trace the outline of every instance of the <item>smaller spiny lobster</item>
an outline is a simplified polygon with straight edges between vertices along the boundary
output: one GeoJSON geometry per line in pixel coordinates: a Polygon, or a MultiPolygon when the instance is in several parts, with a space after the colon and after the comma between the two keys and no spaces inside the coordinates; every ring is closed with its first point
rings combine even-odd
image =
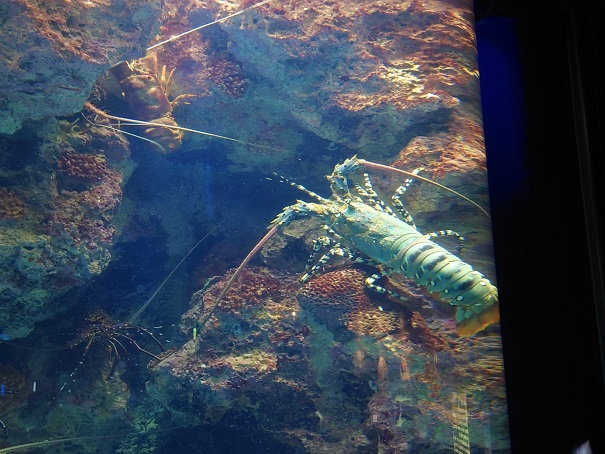
{"type": "MultiPolygon", "coordinates": [[[[350,193],[347,176],[363,166],[385,169],[386,166],[365,161],[354,156],[335,166],[333,173],[327,176],[332,190],[332,197],[327,199],[295,183],[289,183],[314,198],[316,202],[297,201],[294,205],[288,206],[272,221],[270,230],[247,256],[220,293],[211,310],[201,322],[200,326],[204,325],[229,289],[232,283],[250,260],[277,231],[281,227],[287,225],[296,217],[315,216],[324,221],[334,240],[323,241],[332,248],[302,278],[303,283],[334,255],[343,255],[362,260],[378,267],[381,272],[366,279],[366,285],[380,292],[386,291],[375,283],[380,277],[393,273],[402,274],[430,292],[438,294],[441,300],[456,307],[456,319],[458,335],[470,336],[499,321],[498,298],[497,288],[468,264],[430,239],[442,235],[452,234],[461,237],[454,232],[445,231],[434,234],[423,234],[416,229],[412,219],[403,206],[399,197],[405,190],[405,185],[400,187],[392,199],[398,215],[384,203],[373,190],[367,173],[365,188],[357,187],[357,195],[350,193]]],[[[424,181],[431,181],[418,176],[416,172],[407,172],[397,169],[387,168],[424,181]]],[[[436,183],[430,182],[457,194],[468,201],[466,197],[436,183]]]]}
{"type": "Polygon", "coordinates": [[[183,99],[193,95],[181,95],[170,101],[169,96],[171,82],[173,71],[167,74],[165,65],[159,74],[157,58],[153,52],[143,58],[127,62],[121,62],[111,67],[110,71],[119,83],[131,111],[141,120],[157,126],[147,125],[143,132],[144,136],[152,142],[160,145],[163,150],[174,151],[180,147],[183,137],[183,131],[179,129],[172,129],[165,126],[179,127],[172,115],[173,108],[183,99]]]}
{"type": "Polygon", "coordinates": [[[108,379],[112,377],[120,360],[129,354],[130,346],[134,351],[138,351],[159,361],[158,356],[141,346],[134,337],[139,334],[154,342],[163,352],[164,348],[161,342],[148,330],[140,326],[135,326],[128,322],[114,323],[108,314],[101,310],[95,310],[86,316],[83,327],[69,344],[69,349],[81,345],[85,345],[79,362],[69,375],[68,380],[61,386],[60,391],[70,386],[69,381],[75,382],[74,377],[86,358],[93,344],[97,342],[106,348],[112,364],[108,379]]]}
{"type": "Polygon", "coordinates": [[[83,106],[95,115],[95,120],[87,120],[97,126],[112,129],[151,143],[164,154],[171,153],[179,149],[182,144],[185,132],[238,143],[261,149],[283,151],[279,148],[244,141],[234,138],[180,126],[173,117],[173,109],[185,100],[196,96],[189,94],[182,94],[171,100],[169,97],[172,78],[174,70],[168,72],[165,65],[160,71],[155,50],[159,47],[206,27],[223,22],[271,2],[274,0],[264,0],[222,18],[194,28],[148,47],[146,56],[135,60],[119,62],[112,66],[109,72],[118,83],[131,112],[137,118],[129,118],[108,114],[88,101],[83,106]],[[121,130],[122,126],[134,126],[143,128],[142,133],[138,134],[121,130]],[[107,124],[95,122],[98,117],[114,123],[107,124]]]}

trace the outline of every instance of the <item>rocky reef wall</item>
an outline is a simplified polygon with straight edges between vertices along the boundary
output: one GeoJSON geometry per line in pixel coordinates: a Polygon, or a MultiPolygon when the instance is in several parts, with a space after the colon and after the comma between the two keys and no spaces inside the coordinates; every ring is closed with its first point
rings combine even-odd
{"type": "MultiPolygon", "coordinates": [[[[478,93],[478,77],[471,2],[429,2],[359,1],[335,5],[320,1],[304,2],[287,1],[268,4],[200,34],[192,34],[154,49],[161,63],[175,69],[173,92],[197,95],[176,114],[182,123],[254,143],[267,144],[282,150],[251,153],[245,148],[230,149],[229,156],[235,170],[258,169],[269,166],[287,172],[293,158],[321,160],[344,153],[363,153],[366,158],[382,159],[395,156],[413,139],[420,136],[441,136],[438,159],[455,168],[465,158],[467,166],[483,167],[483,148],[478,93]]],[[[194,8],[192,3],[185,0],[171,3],[160,30],[162,38],[170,37],[218,16],[224,16],[239,9],[241,2],[202,2],[206,8],[194,8]]],[[[186,148],[200,147],[204,144],[193,137],[186,148]]]]}
{"type": "Polygon", "coordinates": [[[57,121],[54,116],[64,116],[80,111],[93,90],[94,83],[115,62],[143,55],[148,42],[158,27],[161,2],[144,0],[132,2],[90,1],[86,2],[10,0],[0,6],[0,173],[0,331],[9,338],[26,336],[33,328],[34,323],[50,317],[69,306],[57,299],[68,290],[81,285],[102,272],[111,260],[109,248],[118,229],[112,224],[113,212],[122,200],[122,188],[134,168],[128,143],[122,136],[102,128],[88,129],[83,118],[73,117],[57,121]]]}
{"type": "Polygon", "coordinates": [[[455,418],[451,396],[457,393],[468,398],[468,420],[472,451],[490,448],[496,452],[507,447],[503,367],[498,337],[481,336],[472,340],[458,338],[453,325],[443,323],[442,315],[426,308],[431,305],[418,289],[399,284],[394,288],[410,299],[410,306],[369,297],[364,290],[365,271],[354,268],[330,270],[301,287],[296,276],[258,267],[249,267],[206,325],[193,334],[199,321],[207,315],[229,274],[212,286],[193,295],[190,310],[182,317],[182,336],[190,339],[153,366],[147,391],[169,410],[175,422],[215,428],[219,434],[223,425],[244,433],[251,431],[258,437],[266,437],[290,452],[445,452],[451,449],[455,418]]]}
{"type": "Polygon", "coordinates": [[[12,134],[27,120],[38,120],[46,116],[62,116],[80,111],[98,78],[113,64],[121,60],[129,60],[144,55],[147,44],[156,31],[162,3],[158,0],[113,1],[95,0],[74,2],[67,0],[6,0],[0,6],[0,113],[0,133],[12,134]]]}
{"type": "Polygon", "coordinates": [[[110,246],[118,230],[112,222],[114,211],[122,200],[122,187],[134,169],[128,142],[115,132],[100,128],[91,133],[85,132],[65,121],[52,121],[43,123],[28,123],[24,128],[28,136],[0,137],[0,177],[2,198],[0,202],[0,328],[7,338],[23,337],[30,333],[35,323],[50,318],[71,305],[66,301],[61,303],[60,298],[66,291],[82,285],[104,271],[111,260],[110,246]]]}
{"type": "MultiPolygon", "coordinates": [[[[157,77],[169,100],[185,94],[184,102],[174,103],[173,114],[178,125],[235,138],[250,145],[187,133],[175,158],[220,153],[219,161],[228,168],[221,178],[234,178],[227,172],[276,173],[320,182],[336,162],[359,152],[365,159],[387,161],[400,168],[425,167],[427,176],[435,177],[487,207],[487,191],[470,1],[451,6],[438,2],[363,1],[337,5],[318,2],[270,2],[245,14],[157,47],[157,77]]],[[[83,132],[84,119],[70,131],[58,132],[52,116],[78,112],[87,98],[112,115],[140,118],[121,101],[121,87],[105,72],[111,63],[142,56],[146,47],[218,17],[223,17],[247,6],[238,1],[212,2],[180,0],[163,5],[158,2],[42,2],[13,0],[2,5],[0,26],[2,32],[0,79],[3,118],[0,124],[8,134],[24,122],[45,117],[12,136],[5,134],[2,154],[7,163],[0,185],[3,192],[3,217],[11,219],[3,259],[7,275],[3,301],[14,301],[36,289],[36,301],[52,297],[54,286],[42,288],[42,276],[58,275],[75,285],[102,271],[110,259],[106,252],[78,267],[33,271],[29,263],[44,263],[41,253],[24,252],[19,236],[48,249],[48,239],[37,238],[41,233],[64,237],[93,238],[92,243],[111,244],[117,231],[110,214],[121,203],[118,194],[126,181],[112,167],[112,135],[100,128],[83,132]],[[79,198],[46,212],[59,193],[77,192],[84,188],[94,197],[101,196],[113,200],[91,207],[83,217],[79,198]],[[11,169],[19,165],[14,144],[29,147],[26,158],[49,168],[11,169]],[[38,232],[29,227],[26,214],[49,218],[40,222],[38,232]],[[69,149],[79,133],[81,142],[75,154],[69,149]],[[28,189],[12,177],[28,175],[28,189]],[[90,265],[97,271],[81,272],[90,265]],[[32,130],[40,141],[31,141],[32,130]],[[75,225],[85,217],[87,225],[75,225]],[[28,201],[35,192],[37,202],[28,201]]],[[[166,228],[171,255],[183,254],[194,239],[190,233],[177,232],[178,225],[203,223],[198,212],[188,214],[175,206],[193,199],[210,201],[205,184],[155,209],[166,228]]],[[[434,211],[435,220],[453,226],[438,207],[460,203],[442,192],[424,187],[409,205],[413,211],[434,211]]],[[[160,180],[169,180],[173,166],[159,163],[153,145],[146,151],[160,180]]],[[[489,243],[489,223],[467,208],[481,228],[478,237],[489,243]]],[[[230,201],[215,201],[212,209],[229,211],[230,201]]],[[[190,173],[208,177],[193,158],[190,173]]],[[[382,182],[385,191],[392,190],[398,179],[382,182]]],[[[133,212],[124,214],[124,224],[132,224],[133,212]]],[[[12,335],[25,335],[29,329],[14,328],[12,335]]],[[[38,319],[43,318],[38,303],[32,305],[38,319]]],[[[135,188],[130,209],[138,204],[135,188]]],[[[48,263],[66,260],[57,256],[48,263]]],[[[117,156],[125,153],[118,144],[117,156]]]]}
{"type": "MultiPolygon", "coordinates": [[[[237,139],[227,140],[186,132],[179,147],[162,156],[155,145],[112,128],[145,137],[146,130],[115,118],[143,118],[122,98],[123,87],[105,71],[115,61],[141,59],[147,46],[252,5],[244,0],[98,1],[81,2],[12,0],[0,6],[0,32],[11,39],[0,42],[0,101],[4,107],[0,123],[0,333],[9,338],[27,337],[38,321],[59,319],[62,311],[83,301],[61,298],[74,288],[90,290],[89,306],[112,300],[109,327],[99,338],[133,332],[123,323],[141,306],[152,283],[132,290],[134,275],[164,276],[166,262],[176,264],[204,233],[211,232],[204,255],[191,265],[191,276],[148,309],[138,323],[172,330],[173,349],[150,365],[150,381],[135,360],[122,378],[139,384],[136,395],[116,381],[104,386],[100,375],[70,396],[55,392],[73,369],[63,368],[35,398],[59,403],[36,422],[46,420],[44,438],[79,434],[77,421],[91,421],[91,434],[102,436],[121,425],[134,431],[186,428],[192,444],[202,432],[211,446],[222,446],[221,433],[254,431],[279,452],[434,452],[450,449],[452,436],[452,394],[466,392],[475,450],[487,449],[490,423],[494,446],[506,449],[506,419],[502,364],[497,329],[472,341],[456,337],[451,307],[437,305],[413,286],[395,280],[393,287],[414,302],[408,307],[366,293],[363,286],[368,270],[343,263],[303,285],[299,281],[314,239],[325,233],[316,221],[305,219],[287,226],[260,252],[261,261],[248,268],[204,329],[194,330],[239,261],[263,233],[270,220],[284,207],[305,196],[275,179],[274,171],[328,196],[325,178],[337,163],[353,155],[408,170],[421,167],[424,176],[440,181],[486,207],[488,203],[471,1],[358,0],[354,2],[276,1],[156,48],[158,65],[150,73],[177,125],[237,139]],[[169,256],[144,265],[139,255],[119,256],[129,246],[151,238],[169,256]],[[121,262],[135,264],[119,280],[103,273],[121,262]],[[97,414],[112,415],[112,426],[105,425],[97,414]],[[94,106],[77,115],[87,99],[94,106]],[[187,307],[188,299],[189,284],[196,291],[187,307]]],[[[449,228],[472,234],[463,256],[494,282],[489,219],[475,207],[450,194],[419,182],[404,202],[422,233],[449,228]]],[[[399,175],[372,174],[375,190],[388,197],[403,183],[399,175]]],[[[13,361],[32,376],[44,374],[51,366],[32,354],[30,361],[13,361]]],[[[91,350],[88,357],[109,376],[115,368],[105,349],[91,350]]],[[[21,435],[32,421],[20,405],[7,410],[21,435]]],[[[132,452],[131,441],[118,440],[106,452],[132,452]]],[[[147,440],[150,451],[169,444],[158,433],[147,440]]],[[[16,381],[25,375],[11,365],[6,370],[16,381]]],[[[80,362],[90,336],[78,342],[80,362]]],[[[80,331],[92,327],[80,313],[80,331]]],[[[88,452],[99,452],[91,439],[88,452]]]]}

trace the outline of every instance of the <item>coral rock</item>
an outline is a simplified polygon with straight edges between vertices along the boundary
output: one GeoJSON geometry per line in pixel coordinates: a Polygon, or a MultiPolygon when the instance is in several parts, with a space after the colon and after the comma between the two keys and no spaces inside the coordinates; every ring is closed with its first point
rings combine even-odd
{"type": "Polygon", "coordinates": [[[216,59],[211,65],[209,69],[211,78],[214,83],[226,93],[235,98],[240,98],[245,94],[249,81],[243,74],[241,67],[236,63],[230,60],[221,59],[216,59]]]}
{"type": "Polygon", "coordinates": [[[26,207],[25,203],[18,198],[15,194],[9,191],[5,187],[0,187],[0,221],[10,218],[20,218],[24,216],[26,212],[26,207]]]}
{"type": "Polygon", "coordinates": [[[64,122],[50,121],[46,124],[38,123],[29,124],[10,137],[4,137],[0,149],[1,172],[3,177],[11,177],[14,183],[9,190],[0,187],[0,212],[20,218],[0,218],[0,328],[12,338],[23,337],[30,333],[35,323],[50,317],[58,310],[67,309],[68,300],[59,298],[64,292],[87,281],[102,272],[111,260],[110,248],[118,230],[112,221],[115,209],[122,200],[122,186],[132,170],[127,142],[119,139],[118,133],[102,128],[80,129],[64,122]],[[26,144],[28,153],[15,156],[13,151],[19,144],[26,144]],[[98,129],[104,139],[101,144],[95,135],[98,129]],[[96,154],[89,153],[91,145],[95,148],[96,154]]]}
{"type": "MultiPolygon", "coordinates": [[[[193,330],[207,315],[234,270],[192,295],[190,310],[182,317],[181,330],[188,340],[163,360],[151,366],[151,379],[147,385],[148,392],[169,410],[174,420],[188,424],[202,424],[210,432],[220,433],[224,427],[244,432],[254,426],[256,436],[266,436],[283,445],[279,452],[427,452],[452,450],[452,392],[465,392],[469,400],[469,423],[475,434],[473,452],[484,442],[485,408],[502,407],[505,402],[503,375],[498,338],[484,337],[458,339],[454,327],[433,321],[429,322],[399,303],[379,302],[384,311],[364,291],[364,272],[353,268],[331,271],[311,278],[300,291],[297,277],[261,267],[247,267],[202,329],[193,330]],[[369,317],[374,309],[385,314],[385,318],[369,317]],[[337,336],[338,330],[348,335],[337,336]]],[[[491,435],[496,450],[506,445],[507,416],[504,410],[497,421],[492,415],[491,435]]],[[[419,298],[417,304],[427,303],[419,298]]]]}
{"type": "Polygon", "coordinates": [[[59,158],[57,162],[59,173],[66,178],[73,180],[84,180],[85,182],[102,180],[108,171],[105,158],[99,155],[68,153],[63,153],[59,158]]]}
{"type": "Polygon", "coordinates": [[[313,314],[317,320],[332,328],[344,327],[358,334],[381,336],[402,328],[399,318],[395,312],[388,312],[380,309],[378,303],[372,301],[366,293],[364,283],[367,276],[358,269],[346,268],[333,271],[314,277],[302,288],[297,297],[302,307],[313,314]]]}
{"type": "Polygon", "coordinates": [[[113,63],[143,55],[161,12],[161,2],[157,0],[135,0],[126,2],[113,0],[93,0],[85,2],[67,2],[60,0],[9,0],[0,4],[0,97],[3,101],[3,107],[0,111],[0,133],[13,133],[25,120],[54,115],[64,115],[79,111],[88,97],[94,82],[113,63]]]}

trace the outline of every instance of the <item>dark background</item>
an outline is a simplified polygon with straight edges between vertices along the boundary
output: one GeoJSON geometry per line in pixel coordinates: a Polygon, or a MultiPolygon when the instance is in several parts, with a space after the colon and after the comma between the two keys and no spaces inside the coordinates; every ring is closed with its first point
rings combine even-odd
{"type": "Polygon", "coordinates": [[[594,453],[605,453],[605,396],[603,354],[605,328],[603,290],[603,229],[605,169],[602,156],[605,121],[602,83],[605,79],[597,70],[605,52],[599,49],[597,41],[604,39],[599,12],[581,2],[476,0],[475,4],[476,24],[498,283],[500,299],[512,447],[514,453],[571,453],[578,446],[589,439],[594,453]]]}

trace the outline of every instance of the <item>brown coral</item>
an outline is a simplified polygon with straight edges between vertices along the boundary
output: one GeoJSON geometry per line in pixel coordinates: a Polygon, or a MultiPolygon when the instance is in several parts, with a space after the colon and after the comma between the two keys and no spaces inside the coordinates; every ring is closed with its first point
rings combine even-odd
{"type": "Polygon", "coordinates": [[[394,312],[381,310],[378,304],[371,301],[365,291],[364,283],[366,276],[360,270],[352,268],[346,268],[329,272],[313,278],[302,288],[297,297],[302,307],[310,312],[321,322],[332,328],[344,327],[358,334],[374,336],[381,336],[402,328],[401,318],[394,312]]]}
{"type": "Polygon", "coordinates": [[[234,98],[239,98],[244,95],[248,86],[248,79],[245,77],[241,68],[238,64],[229,59],[214,59],[211,63],[209,69],[209,75],[213,82],[223,91],[234,98]]]}
{"type": "Polygon", "coordinates": [[[83,154],[72,152],[64,152],[57,161],[58,170],[60,177],[62,199],[57,200],[59,212],[72,212],[73,220],[81,216],[81,206],[87,207],[96,214],[103,214],[111,211],[121,202],[122,196],[121,185],[123,181],[123,174],[108,167],[106,159],[103,155],[83,154]]]}
{"type": "Polygon", "coordinates": [[[90,251],[97,251],[102,244],[110,244],[116,232],[115,226],[110,225],[112,211],[118,206],[122,199],[121,185],[123,181],[123,174],[108,167],[106,157],[100,154],[79,153],[70,148],[58,157],[57,165],[60,187],[60,196],[55,199],[55,209],[46,216],[45,231],[51,235],[64,238],[71,237],[74,245],[83,245],[90,251]]]}
{"type": "MultiPolygon", "coordinates": [[[[180,93],[193,93],[197,96],[207,96],[210,92],[209,86],[213,84],[223,93],[233,98],[239,98],[243,96],[247,89],[249,82],[241,66],[227,49],[227,44],[224,40],[224,35],[207,33],[205,34],[190,34],[157,49],[160,61],[168,67],[177,69],[175,79],[175,89],[180,93]]],[[[193,24],[188,21],[192,15],[192,11],[198,11],[205,6],[199,2],[186,1],[172,2],[166,6],[165,17],[160,29],[160,33],[157,39],[161,40],[184,32],[199,24],[193,24]]],[[[216,5],[211,5],[207,7],[215,9],[216,5]]]]}
{"type": "Polygon", "coordinates": [[[20,200],[15,194],[9,191],[5,187],[0,187],[0,220],[11,218],[19,218],[23,217],[26,213],[26,207],[25,203],[20,200]]]}
{"type": "MultiPolygon", "coordinates": [[[[414,304],[384,300],[380,302],[371,300],[372,290],[366,290],[364,282],[367,276],[361,270],[353,268],[345,268],[329,272],[313,278],[299,291],[297,298],[302,308],[313,314],[316,319],[333,330],[344,327],[358,335],[365,335],[380,338],[390,333],[397,333],[398,337],[405,338],[434,352],[444,350],[447,346],[443,337],[428,326],[423,317],[415,308],[414,304]]],[[[408,294],[410,299],[417,298],[413,291],[408,294]]],[[[399,283],[397,290],[404,291],[399,283]]]]}
{"type": "Polygon", "coordinates": [[[100,155],[71,153],[64,153],[58,158],[57,165],[59,173],[63,176],[71,180],[89,182],[100,181],[107,175],[108,171],[105,158],[100,155]]]}
{"type": "MultiPolygon", "coordinates": [[[[291,290],[288,286],[284,286],[284,275],[266,268],[252,267],[247,267],[241,273],[239,278],[233,284],[229,291],[224,297],[219,307],[222,312],[231,313],[238,313],[241,308],[251,308],[262,305],[270,304],[270,301],[279,301],[285,297],[291,290]]],[[[211,307],[224,284],[221,282],[204,295],[204,306],[211,307]]]]}
{"type": "Polygon", "coordinates": [[[89,250],[97,250],[101,244],[111,244],[116,231],[115,227],[111,225],[106,225],[102,220],[86,218],[81,215],[77,218],[64,214],[58,213],[53,213],[46,222],[45,229],[47,233],[57,237],[70,237],[75,245],[84,245],[89,250]]]}

